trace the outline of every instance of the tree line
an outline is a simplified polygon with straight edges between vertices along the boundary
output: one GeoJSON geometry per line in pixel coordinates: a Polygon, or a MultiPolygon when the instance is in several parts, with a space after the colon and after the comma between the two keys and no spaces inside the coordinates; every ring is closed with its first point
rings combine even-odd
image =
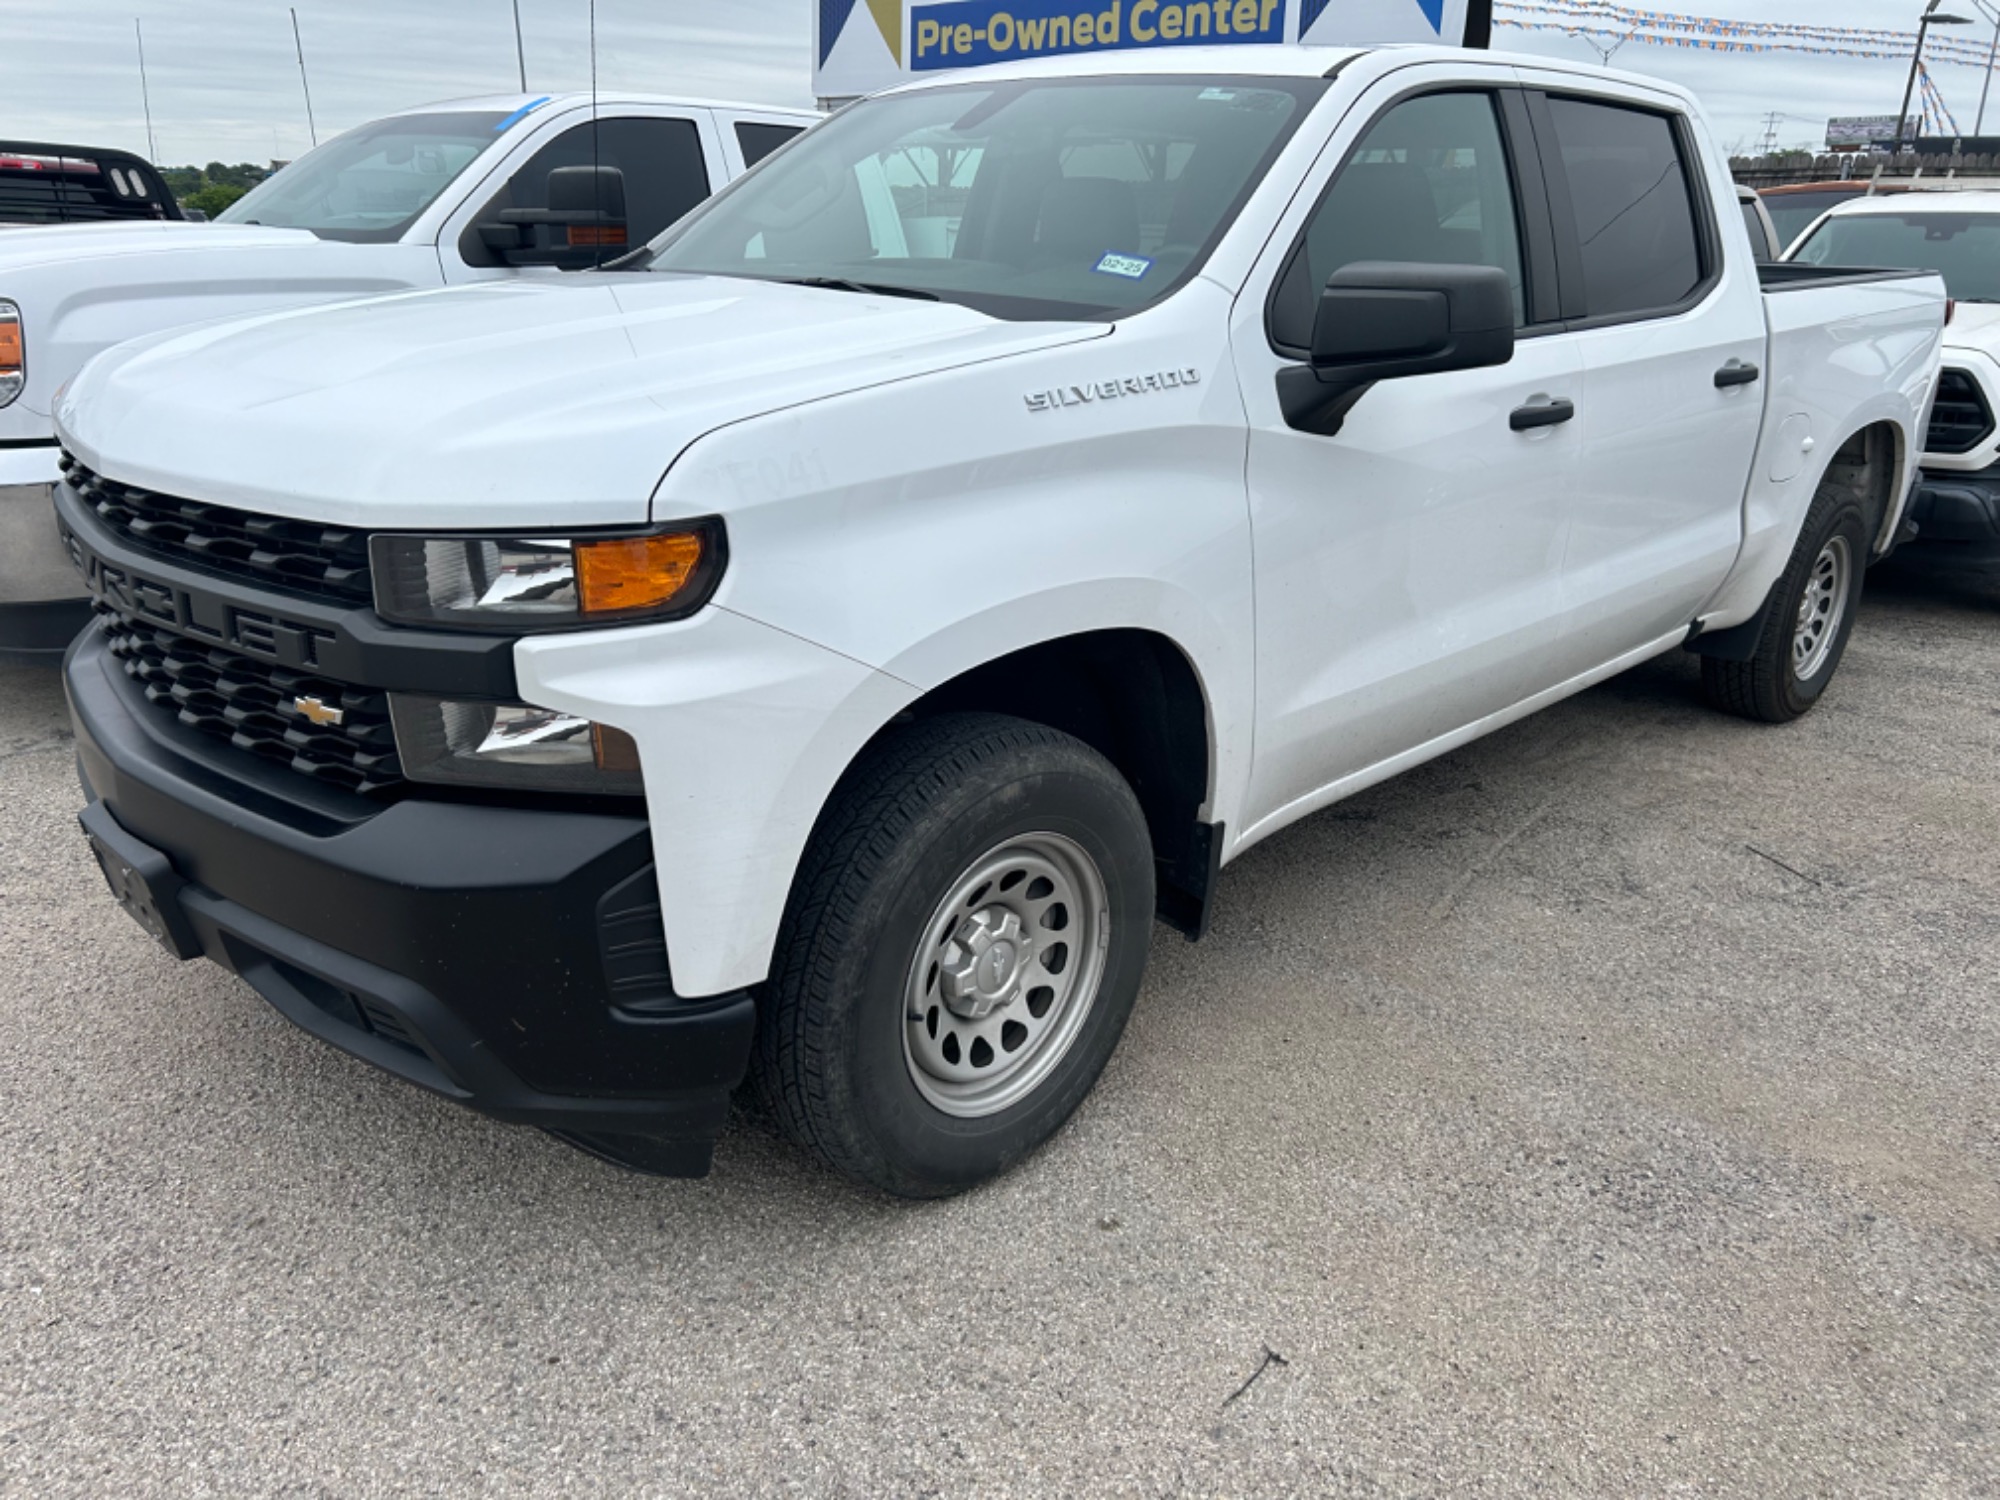
{"type": "Polygon", "coordinates": [[[160,175],[183,209],[199,211],[211,219],[271,174],[269,168],[249,163],[230,165],[211,161],[204,167],[191,166],[160,167],[160,175]]]}

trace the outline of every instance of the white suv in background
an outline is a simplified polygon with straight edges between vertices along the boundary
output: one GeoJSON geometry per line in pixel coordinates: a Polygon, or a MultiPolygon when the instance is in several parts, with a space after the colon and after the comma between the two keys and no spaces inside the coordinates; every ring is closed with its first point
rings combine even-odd
{"type": "Polygon", "coordinates": [[[1942,276],[1952,302],[1943,338],[1943,363],[1934,408],[1928,424],[1920,483],[1910,503],[1908,519],[1917,529],[1911,551],[1932,560],[1984,566],[2000,564],[2000,373],[2000,191],[1963,191],[1860,198],[1835,206],[1792,247],[1788,259],[1804,263],[1935,270],[1942,276]]]}

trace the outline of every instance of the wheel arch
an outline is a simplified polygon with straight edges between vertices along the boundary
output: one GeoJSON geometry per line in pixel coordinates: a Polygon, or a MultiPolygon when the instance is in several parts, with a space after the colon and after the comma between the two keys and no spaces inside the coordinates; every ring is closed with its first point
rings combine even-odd
{"type": "Polygon", "coordinates": [[[1901,496],[1898,492],[1911,450],[1909,437],[1899,423],[1885,418],[1857,428],[1835,448],[1814,490],[1832,487],[1852,495],[1862,506],[1872,544],[1872,555],[1880,555],[1889,546],[1899,515],[1901,496]]]}
{"type": "Polygon", "coordinates": [[[1209,819],[1218,777],[1216,712],[1194,657],[1171,637],[1155,629],[1119,625],[1045,638],[964,667],[935,684],[879,728],[848,763],[843,780],[884,738],[919,720],[946,713],[977,711],[1002,713],[1071,734],[1102,754],[1130,783],[1145,815],[1154,847],[1159,916],[1195,938],[1202,933],[1223,845],[1223,828],[1209,819]]]}
{"type": "MultiPolygon", "coordinates": [[[[1815,477],[1797,521],[1802,528],[1813,501],[1823,490],[1833,489],[1854,499],[1862,508],[1865,534],[1873,538],[1872,553],[1879,556],[1900,519],[1905,467],[1911,450],[1909,436],[1898,421],[1885,417],[1857,426],[1838,444],[1815,477]]],[[[1783,581],[1783,570],[1797,539],[1795,526],[1792,539],[1776,558],[1775,569],[1754,612],[1731,627],[1702,630],[1688,641],[1685,648],[1696,655],[1726,661],[1747,661],[1754,653],[1783,581]]]]}

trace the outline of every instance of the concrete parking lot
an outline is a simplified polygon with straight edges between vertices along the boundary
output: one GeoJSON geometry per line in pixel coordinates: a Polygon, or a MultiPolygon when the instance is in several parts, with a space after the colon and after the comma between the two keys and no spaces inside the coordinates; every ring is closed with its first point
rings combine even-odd
{"type": "Polygon", "coordinates": [[[1526,1495],[2000,1495],[2000,588],[1893,571],[1876,579],[1842,674],[1817,712],[1784,730],[1731,722],[1702,708],[1693,660],[1674,655],[1308,821],[1250,853],[1226,874],[1214,936],[1195,948],[1161,930],[1133,1027],[1075,1124],[1009,1179],[955,1201],[914,1207],[858,1192],[820,1172],[753,1117],[736,1121],[706,1182],[642,1180],[436,1102],[298,1034],[234,978],[167,959],[111,904],[81,841],[61,693],[52,672],[0,668],[0,1487],[18,1494],[1526,1495]]]}

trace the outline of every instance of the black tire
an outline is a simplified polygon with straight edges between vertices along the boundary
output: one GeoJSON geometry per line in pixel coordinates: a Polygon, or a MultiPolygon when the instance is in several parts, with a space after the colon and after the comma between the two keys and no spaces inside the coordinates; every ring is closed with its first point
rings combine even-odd
{"type": "Polygon", "coordinates": [[[1868,537],[1862,507],[1850,494],[1822,488],[1811,505],[1791,559],[1775,588],[1754,654],[1746,661],[1702,658],[1703,687],[1712,707],[1746,718],[1772,723],[1794,721],[1814,706],[1837,670],[1858,613],[1867,558],[1868,537]],[[1844,546],[1846,555],[1844,595],[1826,647],[1804,677],[1798,673],[1794,647],[1801,630],[1801,609],[1817,569],[1835,546],[1844,546]]]}
{"type": "Polygon", "coordinates": [[[1140,986],[1150,941],[1154,896],[1152,848],[1145,818],[1129,786],[1105,758],[1074,737],[1023,720],[983,713],[939,716],[897,730],[872,747],[836,790],[802,860],[761,999],[752,1080],[786,1134],[848,1177],[906,1197],[942,1197],[992,1178],[1038,1147],[1068,1119],[1091,1088],[1119,1040],[1140,986]],[[915,960],[941,904],[983,856],[1017,838],[1050,836],[1083,851],[1102,883],[1102,964],[1095,990],[1037,1084],[1017,1102],[979,1118],[960,1118],[934,1105],[920,1089],[906,1029],[915,960]]]}

